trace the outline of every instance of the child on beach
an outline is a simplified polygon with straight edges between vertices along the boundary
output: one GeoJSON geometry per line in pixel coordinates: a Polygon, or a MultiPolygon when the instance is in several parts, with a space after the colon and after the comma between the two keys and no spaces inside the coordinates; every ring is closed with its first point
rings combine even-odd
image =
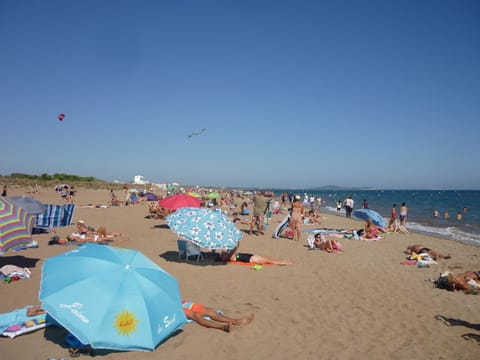
{"type": "Polygon", "coordinates": [[[232,325],[246,325],[251,323],[254,318],[254,314],[250,314],[244,317],[236,319],[229,317],[214,309],[200,304],[182,300],[182,305],[184,313],[187,318],[196,322],[200,325],[209,328],[222,330],[229,333],[232,325]],[[210,319],[204,318],[209,317],[210,319]]]}

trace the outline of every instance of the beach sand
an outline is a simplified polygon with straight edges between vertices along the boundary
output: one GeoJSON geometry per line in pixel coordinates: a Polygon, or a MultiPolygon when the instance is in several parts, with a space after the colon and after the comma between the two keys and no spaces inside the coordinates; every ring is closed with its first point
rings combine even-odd
{"type": "MultiPolygon", "coordinates": [[[[144,218],[148,213],[146,203],[127,207],[88,208],[77,206],[74,221],[81,219],[94,226],[106,225],[108,230],[123,232],[130,240],[115,245],[139,250],[178,279],[183,298],[223,310],[227,315],[240,316],[254,312],[255,318],[252,324],[242,327],[234,327],[231,333],[205,328],[193,323],[187,323],[179,334],[169,339],[152,352],[116,352],[98,351],[100,357],[108,359],[289,359],[480,359],[480,296],[436,289],[431,281],[444,271],[460,272],[480,269],[480,248],[419,234],[386,234],[381,241],[369,242],[341,239],[344,250],[343,255],[307,250],[305,233],[300,243],[285,238],[275,239],[270,236],[284,215],[274,215],[264,237],[244,234],[239,251],[292,260],[291,266],[266,266],[257,272],[248,266],[218,264],[209,260],[198,263],[177,260],[177,236],[164,225],[165,221],[144,218]],[[440,252],[452,254],[453,258],[425,268],[399,264],[407,257],[403,252],[408,244],[421,243],[440,252]]],[[[39,303],[38,294],[44,259],[72,249],[72,246],[48,245],[51,234],[33,235],[39,243],[39,248],[7,253],[0,256],[1,265],[12,264],[30,267],[32,278],[1,285],[0,314],[39,303]]],[[[25,359],[70,358],[64,339],[65,331],[58,328],[49,328],[14,338],[0,338],[1,357],[5,359],[25,359]]],[[[105,204],[109,201],[109,190],[80,190],[75,200],[76,205],[105,204]]],[[[337,229],[363,227],[362,222],[324,213],[323,227],[337,229]]],[[[52,190],[43,190],[35,197],[48,204],[62,203],[61,197],[52,190]]],[[[57,229],[58,235],[65,236],[74,231],[74,226],[57,229]]],[[[22,195],[22,189],[9,188],[9,195],[22,195]]],[[[245,230],[248,226],[237,222],[239,229],[245,230]]]]}

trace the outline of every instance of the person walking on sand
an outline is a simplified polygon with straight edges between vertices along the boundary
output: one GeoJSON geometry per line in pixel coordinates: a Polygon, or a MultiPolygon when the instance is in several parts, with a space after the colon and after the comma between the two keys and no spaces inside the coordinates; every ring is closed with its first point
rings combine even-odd
{"type": "Polygon", "coordinates": [[[352,196],[348,196],[344,201],[344,205],[346,213],[346,217],[351,219],[354,206],[354,201],[352,198],[352,196]]]}
{"type": "Polygon", "coordinates": [[[291,208],[291,216],[289,225],[293,232],[293,241],[299,241],[301,237],[303,220],[304,212],[304,205],[302,204],[300,196],[296,195],[294,198],[291,208]]]}
{"type": "Polygon", "coordinates": [[[396,223],[396,206],[395,202],[392,206],[391,213],[391,218],[390,218],[391,220],[395,220],[396,223]]]}
{"type": "Polygon", "coordinates": [[[250,224],[250,230],[249,232],[251,235],[256,225],[257,229],[257,236],[260,234],[264,235],[264,228],[263,230],[265,215],[269,207],[270,201],[271,199],[265,196],[266,195],[264,192],[260,192],[254,195],[254,200],[253,213],[252,220],[250,224]]]}
{"type": "Polygon", "coordinates": [[[337,211],[337,215],[341,215],[340,214],[342,207],[342,202],[341,200],[337,200],[336,211],[337,211]]]}
{"type": "Polygon", "coordinates": [[[406,226],[406,223],[408,215],[408,208],[405,202],[403,202],[401,207],[400,210],[400,225],[402,226],[406,226]]]}
{"type": "Polygon", "coordinates": [[[222,330],[229,333],[232,325],[246,325],[251,323],[254,318],[254,314],[250,314],[241,318],[231,318],[216,310],[210,307],[188,301],[182,300],[182,306],[185,316],[189,319],[194,321],[200,325],[209,328],[222,330]],[[209,317],[210,319],[204,318],[209,317]]]}

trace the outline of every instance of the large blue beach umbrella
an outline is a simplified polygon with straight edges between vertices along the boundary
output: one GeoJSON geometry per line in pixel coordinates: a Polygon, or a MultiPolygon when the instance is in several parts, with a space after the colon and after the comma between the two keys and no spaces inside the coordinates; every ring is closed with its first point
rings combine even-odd
{"type": "Polygon", "coordinates": [[[352,215],[357,218],[363,220],[371,219],[373,223],[377,226],[385,227],[387,225],[384,218],[377,212],[370,209],[358,209],[353,211],[352,215]]]}
{"type": "Polygon", "coordinates": [[[171,230],[187,240],[188,240],[203,248],[214,250],[221,249],[233,249],[238,241],[242,238],[243,234],[237,229],[235,225],[226,215],[219,211],[216,211],[205,208],[197,208],[185,207],[177,210],[166,218],[167,223],[171,230]]]}
{"type": "Polygon", "coordinates": [[[96,348],[105,349],[150,351],[176,331],[187,321],[182,309],[181,298],[177,280],[141,253],[137,251],[90,243],[87,243],[73,250],[47,259],[43,265],[39,297],[43,307],[54,319],[82,342],[96,348]]]}

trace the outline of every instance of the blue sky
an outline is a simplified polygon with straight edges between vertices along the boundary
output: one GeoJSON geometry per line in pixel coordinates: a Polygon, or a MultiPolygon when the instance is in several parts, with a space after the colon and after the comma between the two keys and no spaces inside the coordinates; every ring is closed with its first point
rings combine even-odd
{"type": "Polygon", "coordinates": [[[53,1],[0,1],[0,113],[3,150],[0,160],[0,174],[7,175],[16,172],[32,174],[67,173],[109,180],[131,181],[136,174],[158,183],[176,182],[192,185],[241,186],[304,188],[327,185],[396,188],[435,188],[480,189],[480,180],[480,39],[480,2],[474,0],[282,1],[200,1],[53,1]],[[67,115],[61,123],[57,118],[59,112],[67,115]],[[204,128],[208,129],[200,135],[188,137],[204,128]]]}

